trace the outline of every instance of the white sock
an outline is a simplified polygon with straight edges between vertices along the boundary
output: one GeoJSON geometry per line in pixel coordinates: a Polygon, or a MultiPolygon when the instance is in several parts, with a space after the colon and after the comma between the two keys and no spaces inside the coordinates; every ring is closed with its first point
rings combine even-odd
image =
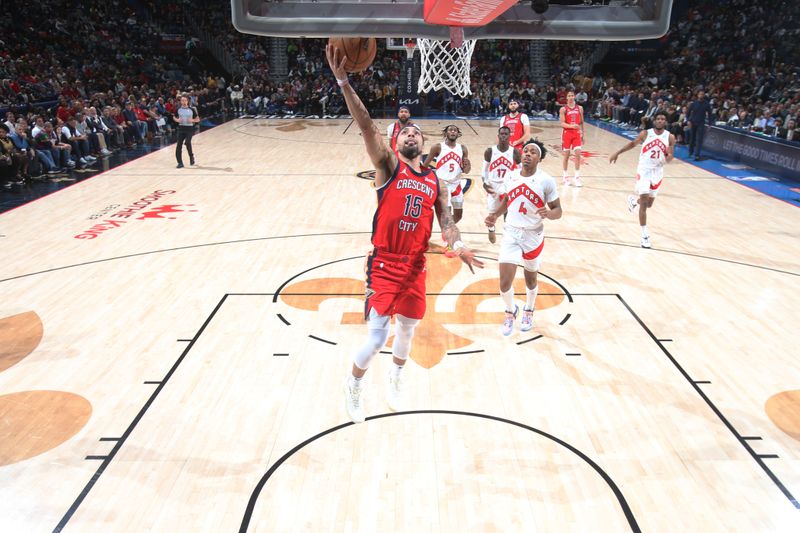
{"type": "Polygon", "coordinates": [[[641,233],[643,238],[649,237],[649,234],[646,225],[642,225],[641,228],[641,233]]]}
{"type": "Polygon", "coordinates": [[[580,177],[580,171],[578,170],[576,170],[574,174],[575,179],[580,177]]]}
{"type": "Polygon", "coordinates": [[[506,306],[506,311],[512,313],[513,313],[515,309],[514,298],[514,291],[513,286],[508,290],[510,291],[500,293],[503,300],[506,306]]]}
{"type": "Polygon", "coordinates": [[[488,230],[490,232],[494,232],[496,231],[495,226],[491,226],[493,227],[489,227],[488,230]]]}
{"type": "Polygon", "coordinates": [[[394,377],[398,377],[403,369],[405,365],[397,365],[396,363],[392,363],[390,370],[394,377]]]}
{"type": "Polygon", "coordinates": [[[535,307],[535,303],[536,297],[538,293],[538,284],[532,289],[526,288],[526,305],[525,310],[533,310],[535,307]]]}
{"type": "Polygon", "coordinates": [[[353,388],[359,388],[362,386],[362,382],[363,376],[359,378],[354,376],[351,373],[348,380],[348,385],[353,388]]]}
{"type": "Polygon", "coordinates": [[[568,177],[568,172],[569,171],[565,170],[563,172],[563,177],[566,178],[568,177]]]}

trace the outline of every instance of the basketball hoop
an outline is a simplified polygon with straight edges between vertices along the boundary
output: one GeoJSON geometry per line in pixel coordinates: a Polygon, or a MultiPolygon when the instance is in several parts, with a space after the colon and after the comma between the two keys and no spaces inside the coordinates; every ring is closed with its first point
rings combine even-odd
{"type": "Polygon", "coordinates": [[[472,94],[470,86],[470,63],[476,40],[472,39],[463,39],[463,30],[455,35],[451,32],[451,40],[440,40],[425,38],[418,38],[417,42],[421,55],[421,73],[418,85],[418,92],[426,93],[432,90],[445,89],[462,97],[472,94]]]}

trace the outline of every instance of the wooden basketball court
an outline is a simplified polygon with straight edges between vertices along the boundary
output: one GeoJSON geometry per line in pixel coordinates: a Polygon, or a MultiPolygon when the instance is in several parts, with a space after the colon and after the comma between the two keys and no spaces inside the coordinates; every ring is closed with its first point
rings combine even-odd
{"type": "MultiPolygon", "coordinates": [[[[383,396],[389,356],[378,358],[367,375],[366,424],[350,425],[343,404],[342,383],[363,336],[363,269],[375,199],[367,173],[371,168],[357,129],[349,120],[239,120],[224,124],[194,138],[199,167],[176,170],[173,149],[164,149],[0,216],[0,485],[0,531],[409,531],[800,531],[800,360],[797,356],[800,290],[800,210],[681,161],[672,162],[648,220],[654,249],[640,249],[638,221],[626,208],[638,157],[633,150],[609,166],[607,155],[627,141],[588,125],[582,189],[559,186],[565,217],[548,223],[535,330],[502,338],[496,253],[484,234],[485,195],[477,184],[467,194],[461,229],[469,246],[480,250],[488,266],[474,275],[433,248],[429,256],[428,315],[417,331],[404,385],[408,411],[390,415],[383,396]]],[[[495,139],[496,121],[458,121],[478,179],[482,153],[495,139]]],[[[534,121],[534,132],[552,150],[543,167],[560,178],[559,124],[534,121]]],[[[438,139],[446,121],[421,121],[429,145],[438,139]]]]}

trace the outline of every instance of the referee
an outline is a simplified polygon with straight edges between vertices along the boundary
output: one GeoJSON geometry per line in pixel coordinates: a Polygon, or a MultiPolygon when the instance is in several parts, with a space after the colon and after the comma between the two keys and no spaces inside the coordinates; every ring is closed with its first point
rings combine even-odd
{"type": "Polygon", "coordinates": [[[181,106],[173,117],[178,126],[176,150],[177,168],[183,168],[182,155],[182,146],[185,141],[186,146],[190,159],[190,165],[195,165],[195,161],[193,153],[191,141],[194,131],[195,124],[199,122],[200,119],[196,109],[189,106],[189,99],[186,95],[180,97],[181,106]]]}

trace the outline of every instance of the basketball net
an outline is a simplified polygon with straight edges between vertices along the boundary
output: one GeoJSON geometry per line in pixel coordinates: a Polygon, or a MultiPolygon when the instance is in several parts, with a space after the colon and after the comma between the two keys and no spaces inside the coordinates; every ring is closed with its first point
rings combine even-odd
{"type": "Polygon", "coordinates": [[[451,40],[441,40],[422,38],[418,38],[416,43],[421,55],[421,73],[418,85],[418,92],[425,93],[434,90],[444,89],[462,97],[472,94],[470,86],[470,63],[475,44],[475,39],[463,39],[463,30],[459,32],[451,32],[451,40]]]}

